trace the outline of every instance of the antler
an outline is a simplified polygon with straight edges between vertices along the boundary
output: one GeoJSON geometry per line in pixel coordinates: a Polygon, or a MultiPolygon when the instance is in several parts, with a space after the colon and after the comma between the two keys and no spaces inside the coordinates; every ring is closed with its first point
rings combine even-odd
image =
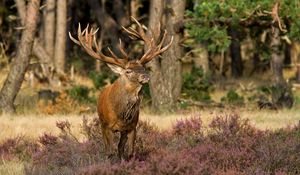
{"type": "Polygon", "coordinates": [[[136,38],[140,39],[144,41],[146,46],[147,46],[147,50],[144,54],[139,60],[139,61],[141,64],[145,64],[150,61],[154,58],[168,49],[171,45],[173,41],[173,36],[172,36],[170,41],[166,46],[162,48],[162,46],[164,43],[165,38],[167,34],[167,31],[165,30],[162,38],[159,44],[158,43],[157,47],[153,36],[148,36],[146,35],[142,25],[133,17],[132,18],[138,26],[138,28],[136,31],[135,29],[131,27],[127,29],[124,27],[122,27],[124,30],[134,38],[136,38]]]}
{"type": "Polygon", "coordinates": [[[112,56],[113,57],[110,57],[105,55],[101,52],[101,48],[97,43],[96,38],[96,34],[99,28],[94,31],[92,27],[89,32],[89,25],[82,31],[81,32],[81,27],[79,23],[78,32],[78,40],[77,40],[74,38],[73,37],[69,31],[69,36],[72,41],[81,46],[82,46],[89,55],[99,60],[103,61],[107,63],[112,64],[125,68],[125,66],[128,61],[128,56],[123,47],[120,40],[120,43],[119,48],[121,52],[124,57],[124,59],[121,59],[116,56],[111,50],[109,47],[108,49],[112,56]]]}
{"type": "MultiPolygon", "coordinates": [[[[82,32],[80,24],[79,25],[77,34],[78,36],[78,41],[73,37],[69,31],[69,36],[72,41],[81,46],[82,46],[89,55],[99,60],[125,68],[126,65],[129,60],[129,57],[125,50],[121,40],[118,47],[123,58],[117,57],[115,53],[108,47],[108,51],[109,51],[112,57],[104,55],[101,51],[101,47],[97,43],[96,38],[97,28],[94,32],[93,28],[89,29],[89,24],[82,32]]],[[[130,38],[135,38],[140,39],[144,41],[146,46],[147,46],[147,50],[144,54],[139,60],[140,64],[145,64],[150,61],[157,56],[168,49],[171,45],[173,41],[173,35],[170,41],[165,47],[161,47],[164,43],[165,38],[168,32],[165,30],[162,38],[159,44],[157,46],[153,36],[148,36],[145,32],[142,25],[133,17],[132,18],[138,26],[137,30],[131,27],[127,29],[124,26],[123,29],[132,37],[130,38]]]]}

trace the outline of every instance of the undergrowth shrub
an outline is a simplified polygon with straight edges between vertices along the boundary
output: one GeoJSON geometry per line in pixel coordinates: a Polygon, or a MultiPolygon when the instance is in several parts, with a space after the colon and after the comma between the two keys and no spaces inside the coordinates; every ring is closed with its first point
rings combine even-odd
{"type": "Polygon", "coordinates": [[[100,122],[99,118],[93,118],[90,122],[84,115],[83,119],[82,128],[82,132],[86,137],[88,140],[97,142],[101,142],[102,138],[100,122]]]}
{"type": "Polygon", "coordinates": [[[4,162],[6,161],[17,160],[26,161],[30,160],[32,156],[38,149],[38,145],[35,143],[29,140],[24,139],[24,138],[20,136],[18,137],[17,137],[5,140],[4,142],[0,144],[0,163],[1,165],[4,160],[4,162]]]}
{"type": "Polygon", "coordinates": [[[165,146],[168,141],[168,138],[166,134],[164,133],[159,132],[157,128],[153,126],[146,122],[142,121],[138,123],[137,129],[136,148],[135,146],[136,151],[135,155],[136,159],[141,160],[139,161],[144,161],[148,158],[150,154],[156,151],[157,147],[161,147],[165,146]]]}
{"type": "Polygon", "coordinates": [[[171,133],[172,133],[172,137],[173,139],[171,143],[174,145],[176,149],[186,147],[193,147],[195,146],[204,139],[203,134],[202,126],[202,122],[200,118],[194,117],[193,118],[177,121],[177,122],[173,127],[171,133]]]}
{"type": "Polygon", "coordinates": [[[242,106],[244,105],[244,97],[240,95],[234,90],[230,89],[232,90],[229,90],[225,96],[221,98],[221,101],[227,103],[231,105],[235,105],[242,106]]]}
{"type": "Polygon", "coordinates": [[[213,88],[213,87],[210,81],[209,82],[209,77],[206,76],[202,68],[193,67],[191,73],[186,73],[183,77],[183,82],[182,91],[185,98],[190,98],[194,100],[205,101],[211,101],[211,98],[210,93],[212,92],[213,88]]]}
{"type": "Polygon", "coordinates": [[[289,172],[289,174],[299,174],[300,172],[300,133],[300,124],[296,125],[298,126],[293,127],[289,127],[285,129],[280,129],[274,132],[270,131],[266,131],[266,135],[262,142],[258,147],[257,151],[259,156],[258,163],[261,165],[260,168],[266,171],[274,174],[277,170],[281,170],[283,172],[289,172]]]}
{"type": "MultiPolygon", "coordinates": [[[[56,123],[57,127],[60,129],[60,133],[58,136],[54,136],[47,134],[45,134],[38,140],[41,145],[40,150],[32,157],[33,161],[32,165],[26,168],[27,174],[74,174],[79,167],[83,167],[92,164],[106,160],[104,153],[102,140],[86,140],[79,142],[77,138],[72,134],[70,122],[66,121],[61,121],[56,123]]],[[[87,129],[93,126],[85,119],[83,123],[83,128],[87,129]]],[[[90,134],[89,132],[84,134],[90,134]]]]}
{"type": "Polygon", "coordinates": [[[143,95],[142,105],[147,106],[145,105],[150,106],[151,104],[151,102],[152,98],[151,100],[150,87],[148,83],[142,86],[142,97],[143,95]]]}
{"type": "Polygon", "coordinates": [[[84,86],[77,85],[72,87],[66,91],[67,93],[72,99],[77,101],[81,103],[95,103],[95,99],[94,99],[89,96],[90,90],[88,87],[84,86]]]}
{"type": "Polygon", "coordinates": [[[56,114],[80,114],[93,111],[93,109],[90,105],[83,103],[81,103],[73,99],[65,92],[61,92],[59,96],[57,97],[55,102],[51,102],[46,104],[44,103],[38,103],[38,107],[40,110],[39,112],[43,114],[51,115],[56,114]]]}
{"type": "Polygon", "coordinates": [[[16,150],[28,150],[26,145],[40,145],[29,151],[25,151],[31,160],[31,164],[26,167],[26,174],[300,174],[300,125],[274,131],[262,131],[257,129],[250,125],[249,121],[242,119],[236,114],[231,115],[219,116],[214,118],[207,128],[203,127],[200,119],[195,117],[177,122],[172,129],[163,132],[145,122],[139,122],[137,129],[136,152],[134,158],[128,161],[114,161],[107,158],[104,149],[101,132],[99,119],[96,118],[91,120],[83,119],[82,129],[85,139],[80,141],[72,134],[70,123],[67,121],[61,121],[57,122],[57,126],[60,130],[60,134],[56,136],[49,134],[45,134],[35,143],[27,144],[29,143],[8,140],[0,145],[0,155],[8,160],[13,158],[19,158],[18,154],[24,155],[16,150]]]}
{"type": "MultiPolygon", "coordinates": [[[[234,114],[229,116],[219,116],[214,119],[209,126],[209,132],[208,136],[209,150],[203,152],[208,152],[212,155],[207,156],[212,167],[222,170],[223,169],[227,170],[233,168],[237,171],[241,172],[252,165],[257,157],[253,153],[257,146],[260,142],[260,138],[263,137],[262,133],[254,128],[250,125],[248,120],[243,120],[237,115],[234,114]]],[[[200,150],[205,148],[200,148],[200,150]]]]}
{"type": "Polygon", "coordinates": [[[256,96],[255,94],[254,97],[255,99],[255,96],[258,103],[258,107],[261,108],[267,108],[274,109],[287,108],[289,109],[295,105],[297,101],[295,100],[297,100],[293,93],[292,92],[290,85],[282,85],[276,86],[273,85],[269,86],[263,86],[258,88],[256,96]]]}
{"type": "Polygon", "coordinates": [[[110,73],[106,73],[109,71],[105,71],[105,70],[100,73],[93,71],[89,72],[88,77],[92,80],[93,84],[96,89],[99,89],[106,85],[107,83],[115,81],[117,78],[117,76],[113,74],[110,73]]]}

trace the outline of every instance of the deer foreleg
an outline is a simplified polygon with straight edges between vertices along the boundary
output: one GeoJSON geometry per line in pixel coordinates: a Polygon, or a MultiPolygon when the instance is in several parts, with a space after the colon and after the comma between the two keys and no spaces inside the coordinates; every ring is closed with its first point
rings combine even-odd
{"type": "Polygon", "coordinates": [[[113,132],[108,128],[104,126],[102,126],[102,133],[104,141],[106,153],[107,153],[109,157],[113,155],[113,132]]]}
{"type": "Polygon", "coordinates": [[[118,155],[120,159],[124,158],[124,151],[126,143],[128,138],[127,135],[129,133],[125,132],[121,132],[120,140],[118,146],[118,155]]]}
{"type": "Polygon", "coordinates": [[[128,133],[128,141],[129,155],[128,153],[129,158],[132,158],[134,155],[135,140],[135,138],[136,140],[136,129],[133,130],[128,133]]]}

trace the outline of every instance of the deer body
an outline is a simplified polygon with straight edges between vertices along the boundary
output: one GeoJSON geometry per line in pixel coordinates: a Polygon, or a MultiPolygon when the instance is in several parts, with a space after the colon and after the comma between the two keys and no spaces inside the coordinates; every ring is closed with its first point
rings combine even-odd
{"type": "Polygon", "coordinates": [[[119,88],[124,82],[120,77],[114,84],[110,85],[104,89],[98,100],[98,114],[103,124],[105,125],[113,131],[131,130],[135,128],[136,122],[138,118],[140,100],[140,96],[139,94],[141,87],[130,87],[127,89],[119,88]]]}
{"type": "Polygon", "coordinates": [[[98,100],[98,114],[101,121],[102,132],[106,149],[109,155],[113,154],[112,144],[114,132],[121,132],[121,135],[118,147],[118,154],[120,158],[124,157],[124,150],[127,139],[129,143],[129,157],[133,157],[134,147],[134,143],[136,135],[136,128],[139,118],[140,94],[141,85],[131,84],[133,85],[126,85],[127,80],[121,76],[116,82],[109,86],[104,89],[98,100]],[[119,88],[124,87],[126,88],[119,88]]]}
{"type": "Polygon", "coordinates": [[[164,47],[162,48],[166,32],[164,34],[159,44],[157,46],[153,37],[146,36],[146,35],[142,26],[137,20],[133,18],[138,26],[138,30],[131,28],[127,29],[123,28],[131,37],[142,39],[148,47],[148,49],[142,57],[141,59],[129,60],[128,55],[125,51],[120,40],[119,49],[124,58],[120,59],[109,49],[112,57],[107,56],[102,53],[100,48],[97,44],[95,36],[97,31],[89,30],[88,27],[82,32],[81,31],[80,24],[78,30],[78,40],[74,39],[69,33],[70,38],[77,44],[83,47],[90,56],[103,61],[110,67],[112,71],[120,75],[120,76],[113,84],[106,86],[100,95],[99,95],[97,107],[99,117],[101,124],[102,133],[107,153],[112,156],[113,152],[113,134],[116,132],[120,132],[120,140],[118,144],[118,154],[119,158],[125,158],[124,149],[127,142],[128,144],[128,156],[132,157],[134,153],[134,146],[136,135],[136,128],[139,118],[139,112],[141,97],[141,89],[144,84],[148,83],[149,79],[149,76],[146,71],[145,64],[169,48],[173,40],[173,36],[170,42],[164,47]],[[94,49],[95,46],[96,52],[94,49]]]}

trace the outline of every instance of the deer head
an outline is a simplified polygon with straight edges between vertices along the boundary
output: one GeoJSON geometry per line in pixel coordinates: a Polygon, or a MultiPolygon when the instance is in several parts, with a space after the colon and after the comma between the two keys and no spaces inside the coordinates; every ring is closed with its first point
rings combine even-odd
{"type": "Polygon", "coordinates": [[[133,83],[138,83],[143,84],[149,82],[149,77],[147,73],[144,65],[160,54],[168,49],[171,45],[173,41],[173,36],[167,45],[163,47],[164,41],[167,33],[165,30],[161,40],[157,45],[154,37],[145,34],[144,28],[133,16],[132,18],[137,25],[137,30],[131,27],[127,29],[123,26],[124,31],[129,34],[130,38],[143,40],[147,49],[142,57],[138,59],[129,59],[129,56],[125,50],[121,40],[120,41],[118,47],[122,56],[120,59],[108,46],[108,51],[110,52],[111,56],[104,55],[101,50],[96,40],[96,34],[99,29],[93,30],[93,28],[89,29],[88,25],[82,32],[80,23],[78,29],[78,40],[72,37],[69,31],[69,36],[72,41],[84,48],[85,51],[91,56],[106,63],[110,68],[114,72],[120,75],[128,80],[133,83]]]}

